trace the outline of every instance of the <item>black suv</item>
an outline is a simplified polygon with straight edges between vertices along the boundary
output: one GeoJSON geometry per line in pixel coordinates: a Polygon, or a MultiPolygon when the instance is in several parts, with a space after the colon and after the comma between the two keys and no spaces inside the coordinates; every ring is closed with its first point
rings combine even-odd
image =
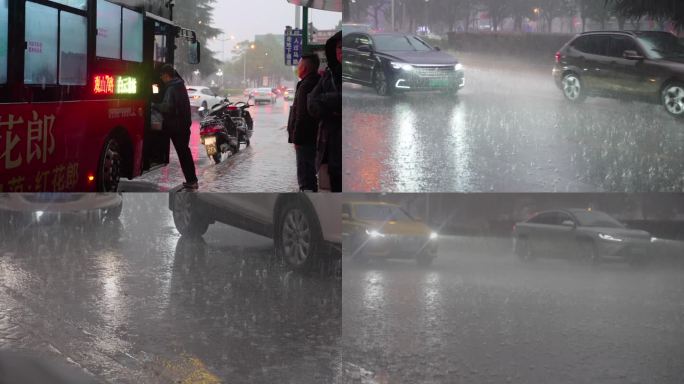
{"type": "Polygon", "coordinates": [[[579,34],[566,44],[556,53],[553,73],[556,83],[567,99],[573,102],[581,102],[589,95],[635,99],[662,104],[667,112],[676,117],[684,117],[684,46],[677,37],[670,33],[653,31],[637,32],[615,31],[617,32],[590,32],[579,34]]]}

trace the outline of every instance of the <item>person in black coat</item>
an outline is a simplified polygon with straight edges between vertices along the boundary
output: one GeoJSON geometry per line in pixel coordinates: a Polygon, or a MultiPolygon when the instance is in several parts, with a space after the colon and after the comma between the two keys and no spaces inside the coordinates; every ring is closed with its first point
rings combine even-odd
{"type": "Polygon", "coordinates": [[[318,83],[320,78],[318,71],[320,61],[317,55],[307,55],[302,57],[298,65],[298,76],[301,80],[297,84],[294,102],[294,121],[291,128],[291,141],[295,146],[297,161],[297,174],[300,191],[310,191],[317,192],[318,186],[316,159],[317,150],[316,145],[318,129],[318,120],[310,115],[307,108],[307,101],[308,95],[318,83]]]}
{"type": "Polygon", "coordinates": [[[185,179],[184,188],[194,190],[198,189],[198,180],[195,171],[194,161],[189,146],[190,136],[191,132],[190,128],[192,123],[190,103],[186,87],[184,82],[177,74],[172,65],[164,64],[160,69],[160,76],[166,87],[163,99],[160,103],[152,103],[152,108],[158,110],[163,116],[162,130],[169,136],[176,150],[185,179]]]}
{"type": "Polygon", "coordinates": [[[317,142],[316,166],[320,171],[322,164],[327,164],[332,192],[342,192],[342,134],[341,130],[342,120],[342,88],[341,65],[342,51],[341,30],[326,42],[325,49],[328,67],[317,85],[308,96],[308,110],[311,116],[320,120],[317,142]]]}

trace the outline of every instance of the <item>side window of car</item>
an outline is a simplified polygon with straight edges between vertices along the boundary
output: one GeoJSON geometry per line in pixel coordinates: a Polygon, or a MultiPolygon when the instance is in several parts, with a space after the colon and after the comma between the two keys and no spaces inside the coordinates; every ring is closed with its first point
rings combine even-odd
{"type": "Polygon", "coordinates": [[[207,89],[203,89],[202,88],[201,93],[205,95],[212,96],[212,93],[207,89]]]}
{"type": "Polygon", "coordinates": [[[572,47],[584,53],[599,55],[606,55],[607,49],[608,49],[609,37],[602,35],[592,35],[588,36],[584,36],[580,37],[573,42],[572,47]]]}
{"type": "Polygon", "coordinates": [[[363,45],[372,46],[372,42],[369,37],[362,35],[361,34],[357,40],[357,46],[359,45],[363,45]]]}
{"type": "Polygon", "coordinates": [[[574,221],[571,216],[565,213],[558,213],[557,218],[556,216],[557,221],[556,225],[562,225],[562,223],[566,221],[570,221],[574,222],[574,221]]]}
{"type": "Polygon", "coordinates": [[[635,41],[631,38],[627,36],[614,35],[610,37],[610,42],[608,52],[608,56],[617,57],[622,57],[625,50],[632,50],[638,52],[636,53],[641,53],[635,41]]]}
{"type": "Polygon", "coordinates": [[[536,224],[547,224],[545,225],[555,224],[557,215],[553,212],[546,212],[548,213],[543,213],[536,216],[531,219],[530,222],[536,224]]]}
{"type": "Polygon", "coordinates": [[[345,36],[343,39],[343,47],[356,49],[357,48],[356,39],[358,35],[356,34],[352,34],[345,36]]]}

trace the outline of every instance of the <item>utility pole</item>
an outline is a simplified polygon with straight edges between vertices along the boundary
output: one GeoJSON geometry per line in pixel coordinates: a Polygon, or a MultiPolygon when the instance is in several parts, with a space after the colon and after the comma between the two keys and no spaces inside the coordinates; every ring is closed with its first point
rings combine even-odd
{"type": "Polygon", "coordinates": [[[391,24],[392,32],[394,32],[396,31],[395,24],[395,0],[391,0],[391,24]]]}

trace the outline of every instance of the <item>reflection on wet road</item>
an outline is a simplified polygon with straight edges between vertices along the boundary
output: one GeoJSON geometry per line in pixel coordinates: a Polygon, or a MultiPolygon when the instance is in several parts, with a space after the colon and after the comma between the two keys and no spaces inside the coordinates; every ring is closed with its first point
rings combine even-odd
{"type": "Polygon", "coordinates": [[[437,93],[416,93],[403,95],[395,99],[379,97],[369,88],[345,84],[343,93],[344,187],[346,191],[443,192],[455,191],[480,192],[499,191],[503,192],[650,191],[681,191],[684,187],[684,166],[680,160],[684,155],[684,127],[657,105],[593,98],[580,105],[569,105],[553,82],[550,71],[529,71],[507,70],[503,64],[489,63],[486,69],[479,65],[481,57],[463,57],[467,79],[466,87],[455,98],[437,93]]]}
{"type": "Polygon", "coordinates": [[[433,266],[427,269],[417,267],[414,262],[388,261],[359,265],[348,261],[343,267],[343,336],[342,355],[346,376],[359,383],[618,383],[680,383],[684,373],[684,270],[680,268],[669,269],[658,267],[635,269],[623,264],[606,264],[595,268],[582,264],[559,260],[542,260],[529,264],[521,263],[509,252],[510,240],[488,240],[469,238],[444,238],[441,244],[441,251],[433,266]]]}
{"type": "Polygon", "coordinates": [[[14,238],[0,240],[0,348],[33,352],[45,358],[72,362],[106,382],[137,383],[273,383],[318,383],[331,381],[338,348],[341,323],[341,285],[339,280],[328,276],[304,276],[293,273],[273,259],[273,241],[220,224],[213,225],[203,239],[180,238],[175,229],[164,194],[125,194],[122,220],[93,227],[76,221],[62,226],[29,226],[14,238]]]}

